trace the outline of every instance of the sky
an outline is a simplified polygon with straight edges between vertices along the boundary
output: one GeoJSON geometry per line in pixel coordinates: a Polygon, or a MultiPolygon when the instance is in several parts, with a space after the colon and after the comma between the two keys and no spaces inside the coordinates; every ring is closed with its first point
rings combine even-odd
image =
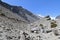
{"type": "Polygon", "coordinates": [[[14,5],[21,6],[26,9],[37,15],[45,16],[50,15],[51,17],[55,17],[59,15],[60,15],[60,0],[1,0],[11,5],[14,5]]]}

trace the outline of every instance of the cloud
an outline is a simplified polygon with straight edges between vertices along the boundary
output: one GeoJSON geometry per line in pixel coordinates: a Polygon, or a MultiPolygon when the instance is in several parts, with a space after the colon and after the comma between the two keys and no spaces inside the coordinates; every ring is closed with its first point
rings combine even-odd
{"type": "Polygon", "coordinates": [[[43,17],[45,17],[43,15],[39,14],[38,15],[38,16],[43,17]]]}
{"type": "Polygon", "coordinates": [[[55,17],[51,17],[51,19],[55,19],[55,17]]]}
{"type": "MultiPolygon", "coordinates": [[[[46,17],[40,14],[38,14],[38,16],[42,17],[46,17]]],[[[51,16],[50,15],[51,19],[55,19],[56,18],[51,16]]]]}

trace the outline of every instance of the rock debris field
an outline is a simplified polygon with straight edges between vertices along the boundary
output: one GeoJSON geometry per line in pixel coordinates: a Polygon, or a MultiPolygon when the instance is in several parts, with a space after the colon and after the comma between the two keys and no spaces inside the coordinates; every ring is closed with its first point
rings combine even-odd
{"type": "Polygon", "coordinates": [[[13,6],[1,1],[1,0],[0,1],[0,40],[60,40],[60,16],[57,16],[56,19],[51,19],[50,16],[42,17],[38,17],[40,16],[35,15],[29,11],[20,6],[13,6]]]}
{"type": "Polygon", "coordinates": [[[22,21],[15,20],[11,18],[10,18],[0,15],[0,40],[60,40],[60,21],[59,20],[47,20],[47,18],[43,18],[37,21],[30,24],[28,24],[22,21]],[[52,25],[55,25],[55,26],[52,26],[52,25]],[[55,23],[55,24],[54,23],[55,23]],[[57,24],[57,25],[56,25],[57,24]]]}

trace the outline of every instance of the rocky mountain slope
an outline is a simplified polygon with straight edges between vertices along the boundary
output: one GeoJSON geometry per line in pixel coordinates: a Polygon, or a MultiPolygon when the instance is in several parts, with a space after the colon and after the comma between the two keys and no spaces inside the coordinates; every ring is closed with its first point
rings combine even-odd
{"type": "Polygon", "coordinates": [[[60,19],[55,20],[57,19],[54,20],[49,17],[51,16],[47,16],[45,17],[40,19],[36,16],[30,12],[20,6],[21,7],[17,6],[12,6],[1,1],[0,2],[0,40],[60,40],[60,19]],[[38,21],[38,19],[39,19],[39,20],[38,21]]]}
{"type": "Polygon", "coordinates": [[[22,35],[23,30],[24,32],[28,30],[27,29],[28,24],[29,24],[39,19],[39,18],[27,10],[23,8],[20,6],[12,6],[4,2],[3,2],[0,0],[0,40],[22,40],[23,38],[21,37],[25,35],[22,35]]]}
{"type": "Polygon", "coordinates": [[[13,6],[1,1],[1,0],[0,1],[0,10],[4,10],[1,12],[4,13],[7,17],[14,18],[20,20],[22,20],[29,23],[33,22],[39,19],[38,17],[29,11],[20,6],[13,6]]]}
{"type": "Polygon", "coordinates": [[[33,40],[60,40],[60,21],[58,20],[53,20],[49,18],[51,17],[47,16],[44,18],[40,19],[40,20],[30,24],[29,23],[30,27],[28,30],[31,32],[29,33],[28,33],[33,40]]]}
{"type": "Polygon", "coordinates": [[[0,40],[20,40],[20,31],[22,30],[23,31],[27,30],[27,26],[28,24],[24,21],[19,20],[12,18],[7,17],[3,14],[0,14],[0,40]]]}

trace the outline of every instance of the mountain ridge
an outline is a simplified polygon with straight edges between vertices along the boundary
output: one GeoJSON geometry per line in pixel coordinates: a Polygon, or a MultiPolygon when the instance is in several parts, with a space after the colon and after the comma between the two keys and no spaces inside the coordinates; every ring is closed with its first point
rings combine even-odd
{"type": "Polygon", "coordinates": [[[6,8],[12,12],[16,14],[22,18],[26,21],[31,22],[33,22],[39,19],[38,17],[26,9],[22,8],[24,7],[18,6],[13,6],[1,1],[0,0],[0,5],[4,7],[5,8],[6,8]]]}

